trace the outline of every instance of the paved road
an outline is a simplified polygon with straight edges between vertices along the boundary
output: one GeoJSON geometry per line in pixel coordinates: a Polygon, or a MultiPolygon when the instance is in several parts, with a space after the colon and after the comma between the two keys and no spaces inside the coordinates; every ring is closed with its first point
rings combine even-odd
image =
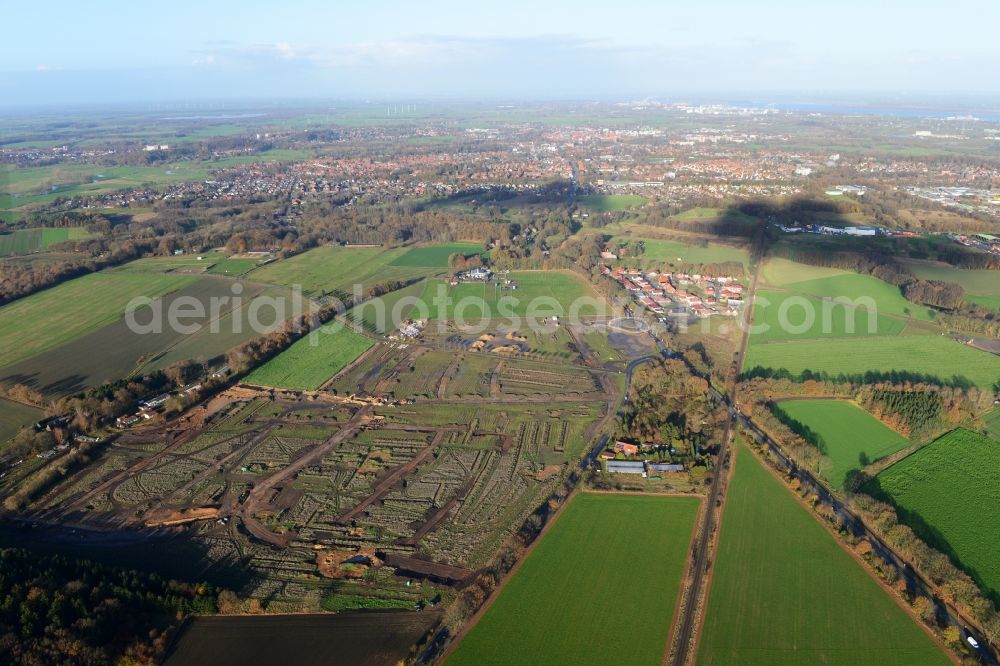
{"type": "MultiPolygon", "coordinates": [[[[716,518],[716,506],[721,516],[725,499],[725,486],[724,479],[735,422],[734,412],[730,409],[730,418],[726,426],[714,468],[715,472],[707,495],[703,520],[695,543],[694,562],[691,571],[692,579],[686,593],[677,627],[676,650],[670,663],[676,666],[683,666],[696,657],[694,639],[703,613],[699,612],[703,594],[708,578],[709,558],[716,518]]],[[[757,262],[747,298],[748,305],[744,314],[744,329],[740,346],[731,369],[732,377],[727,389],[726,404],[735,404],[735,389],[749,340],[750,323],[752,319],[753,304],[762,262],[757,262]]],[[[716,390],[710,389],[713,394],[720,395],[716,390]]]]}

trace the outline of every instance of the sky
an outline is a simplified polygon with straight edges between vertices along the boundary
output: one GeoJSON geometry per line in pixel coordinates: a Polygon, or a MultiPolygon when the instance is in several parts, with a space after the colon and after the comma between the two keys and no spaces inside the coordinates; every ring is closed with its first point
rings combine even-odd
{"type": "Polygon", "coordinates": [[[850,96],[857,101],[877,101],[900,95],[916,98],[1000,99],[1000,39],[996,38],[1000,7],[998,0],[863,0],[660,0],[553,1],[455,2],[450,0],[364,1],[173,0],[169,1],[5,2],[3,39],[0,43],[0,106],[62,105],[216,99],[515,99],[764,98],[780,94],[819,98],[850,96]]]}

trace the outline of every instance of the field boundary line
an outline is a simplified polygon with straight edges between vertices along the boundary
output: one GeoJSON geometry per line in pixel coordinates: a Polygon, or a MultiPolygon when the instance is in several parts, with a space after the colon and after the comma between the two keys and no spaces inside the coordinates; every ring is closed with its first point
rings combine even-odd
{"type": "MultiPolygon", "coordinates": [[[[718,547],[720,543],[725,511],[725,501],[719,508],[719,514],[715,520],[715,533],[709,547],[712,563],[705,576],[705,582],[702,593],[697,601],[697,608],[698,612],[693,632],[690,638],[690,653],[692,663],[696,662],[705,619],[709,610],[709,598],[715,571],[718,552],[718,547]]],[[[738,455],[739,446],[735,446],[729,451],[728,458],[729,465],[726,471],[725,486],[726,496],[728,500],[728,490],[734,474],[738,455]]],[[[680,626],[676,620],[671,629],[671,642],[665,655],[663,665],[667,666],[671,661],[673,654],[673,641],[680,626]]],[[[706,511],[711,511],[715,508],[709,505],[707,498],[703,503],[706,511]]],[[[693,543],[701,523],[697,523],[692,538],[693,543]]],[[[691,570],[696,566],[696,558],[692,559],[691,570]]],[[[680,594],[677,601],[679,606],[684,597],[680,594]]],[[[681,620],[678,614],[677,621],[681,620]]]]}
{"type": "Polygon", "coordinates": [[[327,391],[328,387],[343,375],[348,373],[361,363],[379,347],[379,341],[375,341],[375,343],[363,352],[350,363],[345,366],[321,384],[317,391],[327,391]]]}
{"type": "MultiPolygon", "coordinates": [[[[667,633],[662,662],[666,666],[670,661],[673,652],[674,642],[678,635],[679,626],[686,582],[689,566],[684,571],[675,601],[670,626],[667,633]]],[[[697,495],[699,502],[699,509],[692,527],[688,543],[688,559],[692,561],[693,547],[696,542],[700,526],[703,524],[704,512],[711,510],[706,496],[697,495]]]]}
{"type": "Polygon", "coordinates": [[[688,493],[673,491],[658,492],[654,491],[608,490],[586,488],[579,491],[585,494],[604,495],[635,496],[693,498],[704,504],[705,495],[697,493],[688,493]]]}
{"type": "Polygon", "coordinates": [[[578,485],[558,507],[554,515],[545,525],[515,564],[476,612],[463,626],[451,641],[448,647],[436,662],[443,665],[450,655],[478,623],[500,595],[547,533],[562,515],[566,507],[582,492],[578,485]]]}
{"type": "Polygon", "coordinates": [[[9,402],[13,404],[21,405],[27,407],[44,411],[45,407],[21,400],[16,399],[11,397],[7,395],[2,395],[0,398],[0,402],[9,402]]]}

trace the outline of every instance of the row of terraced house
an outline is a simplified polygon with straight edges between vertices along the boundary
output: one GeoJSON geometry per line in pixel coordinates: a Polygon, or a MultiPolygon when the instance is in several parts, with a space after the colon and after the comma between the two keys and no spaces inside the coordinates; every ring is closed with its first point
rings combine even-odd
{"type": "Polygon", "coordinates": [[[656,315],[663,315],[668,309],[677,308],[672,313],[685,314],[689,312],[699,317],[708,317],[716,315],[737,316],[743,303],[744,287],[731,276],[711,277],[698,274],[657,272],[651,271],[644,273],[637,268],[611,267],[602,264],[601,273],[620,283],[640,306],[656,315]]]}

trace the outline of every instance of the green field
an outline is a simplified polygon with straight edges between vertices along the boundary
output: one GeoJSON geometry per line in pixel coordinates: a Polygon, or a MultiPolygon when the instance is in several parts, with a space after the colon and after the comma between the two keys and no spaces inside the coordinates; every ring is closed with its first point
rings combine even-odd
{"type": "Polygon", "coordinates": [[[450,666],[466,664],[657,664],[662,662],[699,502],[693,498],[583,494],[573,499],[487,611],[445,662],[450,666]]]}
{"type": "Polygon", "coordinates": [[[0,456],[3,452],[1,445],[11,439],[20,429],[37,421],[43,416],[42,410],[19,403],[0,398],[0,456]]]}
{"type": "Polygon", "coordinates": [[[106,269],[105,273],[159,273],[163,272],[196,273],[207,272],[212,265],[227,258],[222,252],[210,251],[201,254],[192,253],[177,255],[149,257],[140,258],[117,267],[106,269]]]}
{"type": "Polygon", "coordinates": [[[792,496],[741,443],[724,513],[697,662],[705,666],[737,664],[831,664],[887,666],[893,665],[948,664],[949,660],[930,638],[792,496]]]}
{"type": "Polygon", "coordinates": [[[209,174],[208,169],[200,162],[181,162],[180,163],[153,167],[145,166],[106,166],[83,164],[61,165],[42,167],[6,168],[3,175],[3,189],[0,193],[0,209],[11,209],[31,204],[46,203],[58,197],[99,194],[147,184],[161,185],[203,179],[209,174]]]}
{"type": "Polygon", "coordinates": [[[212,273],[235,276],[243,275],[259,265],[259,261],[255,259],[237,259],[225,258],[211,265],[207,272],[212,273]]]}
{"type": "Polygon", "coordinates": [[[301,149],[274,149],[266,151],[247,155],[242,155],[204,161],[203,163],[206,167],[214,169],[237,165],[264,162],[280,162],[305,160],[316,156],[313,151],[301,149]]]}
{"type": "Polygon", "coordinates": [[[874,314],[866,308],[854,306],[852,302],[781,291],[760,290],[756,293],[753,314],[753,322],[757,329],[752,332],[752,339],[756,344],[778,340],[794,340],[816,338],[877,335],[886,336],[897,335],[904,330],[906,323],[901,319],[874,314]]]}
{"type": "Polygon", "coordinates": [[[582,195],[577,198],[577,202],[581,205],[599,212],[617,212],[645,205],[647,201],[645,197],[634,195],[582,195]]]}
{"type": "Polygon", "coordinates": [[[788,290],[811,295],[836,299],[849,299],[856,302],[873,303],[879,315],[890,315],[921,320],[933,320],[933,314],[930,309],[907,301],[902,295],[899,288],[870,276],[850,273],[844,274],[796,282],[786,285],[788,290]]]}
{"type": "Polygon", "coordinates": [[[121,319],[130,300],[138,296],[156,297],[192,284],[197,278],[184,276],[137,274],[115,274],[102,272],[83,276],[11,303],[0,308],[0,368],[4,367],[70,341],[121,319]]]}
{"type": "Polygon", "coordinates": [[[344,297],[351,296],[354,285],[359,284],[365,287],[393,280],[410,280],[445,271],[422,267],[393,265],[394,261],[404,255],[408,251],[402,248],[388,249],[377,247],[344,247],[329,245],[316,248],[288,259],[271,263],[256,270],[253,274],[253,280],[288,286],[300,286],[305,296],[314,297],[332,293],[344,297]]]}
{"type": "Polygon", "coordinates": [[[87,231],[81,227],[43,228],[21,229],[17,230],[12,233],[0,235],[0,256],[17,255],[23,255],[48,250],[51,245],[62,242],[87,238],[89,235],[87,231]]]}
{"type": "Polygon", "coordinates": [[[851,469],[862,469],[869,464],[909,446],[910,441],[886,426],[869,413],[852,402],[840,400],[789,400],[780,403],[778,408],[787,415],[806,426],[819,437],[818,446],[830,463],[821,470],[821,475],[836,488],[842,487],[847,474],[851,469]]]}
{"type": "Polygon", "coordinates": [[[1000,296],[996,296],[974,295],[966,294],[965,299],[967,302],[1000,312],[1000,296]]]}
{"type": "Polygon", "coordinates": [[[1000,356],[962,345],[945,336],[904,336],[890,337],[868,337],[861,340],[844,337],[784,342],[756,343],[752,337],[744,367],[749,372],[758,367],[775,370],[784,369],[797,378],[807,371],[835,380],[842,375],[846,378],[863,378],[867,374],[872,381],[877,381],[879,376],[892,375],[901,380],[918,378],[949,385],[973,385],[989,390],[1000,377],[1000,356]]]}
{"type": "Polygon", "coordinates": [[[693,207],[668,218],[672,221],[684,223],[702,223],[706,225],[718,222],[723,222],[727,224],[738,223],[749,228],[758,224],[758,219],[736,210],[713,207],[693,207]]]}
{"type": "Polygon", "coordinates": [[[724,209],[713,207],[692,207],[671,217],[674,219],[684,221],[714,221],[721,217],[724,213],[724,209]]]}
{"type": "Polygon", "coordinates": [[[426,281],[420,281],[380,297],[368,301],[349,310],[345,315],[352,325],[361,327],[364,331],[374,335],[382,335],[391,332],[397,328],[399,324],[409,318],[413,304],[419,302],[426,285],[426,281]]]}
{"type": "Polygon", "coordinates": [[[838,269],[809,265],[781,258],[768,258],[761,268],[761,283],[774,287],[786,287],[792,284],[825,278],[852,274],[848,271],[838,269]]]}
{"type": "Polygon", "coordinates": [[[339,324],[330,324],[298,340],[289,348],[252,372],[246,378],[246,383],[294,389],[315,390],[374,344],[366,338],[339,324]]]}
{"type": "Polygon", "coordinates": [[[956,268],[946,264],[933,262],[921,262],[913,261],[906,263],[907,267],[921,279],[958,283],[965,289],[966,293],[971,295],[1000,297],[1000,271],[984,270],[967,270],[956,268]]]}
{"type": "MultiPolygon", "coordinates": [[[[272,150],[257,154],[237,156],[218,160],[184,161],[158,166],[106,166],[87,164],[64,164],[42,167],[5,168],[0,178],[0,210],[10,210],[33,204],[46,203],[56,198],[80,195],[95,195],[150,184],[155,186],[202,180],[208,176],[211,170],[247,163],[269,161],[293,161],[309,158],[313,153],[303,150],[272,150]]],[[[220,127],[207,127],[192,132],[186,137],[163,138],[168,144],[190,140],[200,140],[220,135],[220,127]]],[[[235,127],[237,135],[246,129],[235,127]]]]}
{"type": "MultiPolygon", "coordinates": [[[[24,383],[50,397],[72,393],[109,381],[132,375],[137,372],[163,368],[177,361],[196,359],[218,363],[227,350],[282,324],[273,320],[289,317],[293,307],[287,300],[290,294],[283,288],[244,282],[239,309],[231,298],[234,281],[214,276],[193,278],[193,282],[173,291],[154,304],[164,324],[156,330],[134,332],[126,319],[120,318],[0,370],[0,382],[5,384],[24,383]],[[177,320],[181,327],[171,325],[170,313],[176,302],[184,312],[200,303],[204,314],[177,320]],[[258,297],[271,297],[272,301],[257,300],[258,297]],[[277,313],[273,304],[285,308],[277,313]]],[[[145,324],[153,321],[153,312],[147,309],[136,313],[136,323],[145,324]]],[[[122,278],[143,277],[136,274],[122,274],[122,278]]]]}
{"type": "Polygon", "coordinates": [[[982,418],[986,423],[989,434],[998,441],[1000,441],[1000,407],[996,407],[982,418]]]}
{"type": "Polygon", "coordinates": [[[873,277],[833,268],[813,266],[778,258],[767,260],[762,269],[762,279],[766,285],[788,291],[822,298],[849,299],[877,312],[880,316],[888,315],[925,321],[933,319],[933,314],[930,309],[907,301],[897,287],[873,277]]]}
{"type": "Polygon", "coordinates": [[[483,245],[475,243],[448,243],[444,244],[410,248],[401,255],[393,259],[389,264],[393,266],[438,268],[445,269],[449,268],[449,257],[453,254],[460,254],[464,256],[470,256],[484,253],[483,245]]]}
{"type": "Polygon", "coordinates": [[[575,303],[581,304],[577,312],[583,316],[592,316],[607,308],[604,302],[584,279],[568,271],[549,270],[545,271],[516,271],[507,276],[499,276],[489,283],[469,282],[452,287],[444,280],[429,280],[419,302],[411,312],[411,317],[438,320],[455,320],[460,315],[468,323],[476,323],[485,317],[507,319],[531,315],[539,320],[550,315],[566,316],[575,303]],[[502,285],[507,278],[517,283],[517,289],[513,290],[502,285]],[[439,301],[441,295],[450,300],[450,304],[439,301]]]}
{"type": "Polygon", "coordinates": [[[875,496],[888,500],[897,507],[901,521],[910,526],[919,537],[933,547],[947,554],[957,566],[968,572],[995,600],[1000,598],[1000,560],[996,557],[1000,544],[1000,484],[997,480],[997,471],[1000,467],[1000,443],[967,430],[959,429],[949,433],[890,467],[877,476],[866,489],[875,496]]]}
{"type": "Polygon", "coordinates": [[[727,262],[737,262],[746,265],[748,261],[747,253],[739,248],[718,244],[686,244],[676,241],[625,236],[613,236],[609,243],[609,247],[614,248],[617,243],[639,240],[643,240],[645,251],[636,257],[621,257],[617,263],[630,266],[661,269],[668,266],[694,265],[727,262]]]}

